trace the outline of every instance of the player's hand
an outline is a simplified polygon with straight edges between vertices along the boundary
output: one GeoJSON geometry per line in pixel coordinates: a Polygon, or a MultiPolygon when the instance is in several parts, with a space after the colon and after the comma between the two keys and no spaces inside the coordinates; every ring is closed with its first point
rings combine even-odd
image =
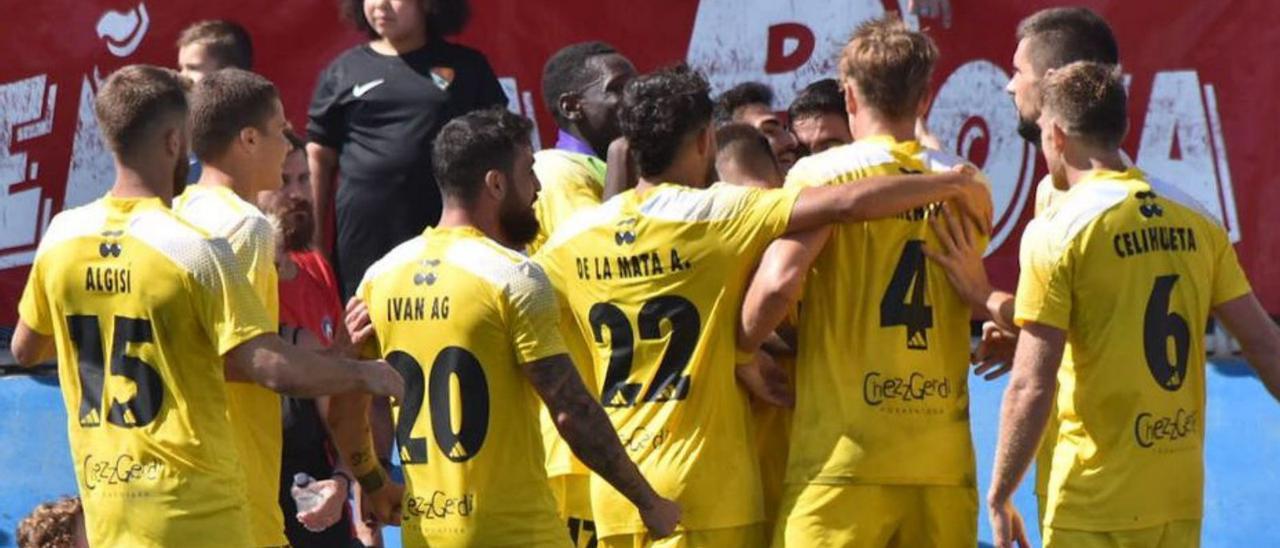
{"type": "Polygon", "coordinates": [[[982,249],[978,248],[979,234],[968,217],[952,214],[945,204],[938,215],[930,217],[930,223],[933,230],[938,237],[941,249],[933,249],[929,246],[924,246],[923,251],[929,258],[945,269],[948,279],[965,301],[976,307],[985,308],[987,301],[994,290],[989,281],[982,259],[982,249]]]}
{"type": "Polygon", "coordinates": [[[299,512],[296,516],[298,521],[308,530],[314,532],[324,531],[335,524],[341,519],[348,494],[348,483],[344,480],[329,479],[314,482],[305,488],[294,487],[293,489],[306,489],[321,496],[322,503],[308,512],[299,512]]]}
{"type": "Polygon", "coordinates": [[[949,202],[955,210],[974,221],[981,234],[990,234],[992,230],[994,207],[989,187],[980,177],[980,173],[974,166],[967,164],[961,164],[952,168],[952,172],[967,177],[961,188],[961,194],[949,202]]]}
{"type": "Polygon", "coordinates": [[[988,321],[983,323],[983,331],[982,338],[977,349],[972,357],[972,362],[975,366],[974,374],[984,376],[984,380],[991,381],[1006,374],[1012,369],[1013,357],[1018,335],[1003,330],[992,321],[988,321]]]}
{"type": "Polygon", "coordinates": [[[372,492],[364,491],[362,495],[362,508],[366,524],[371,527],[384,524],[391,525],[399,525],[401,520],[401,509],[404,493],[404,485],[391,481],[389,477],[382,487],[372,492]]]}
{"type": "Polygon", "coordinates": [[[365,391],[375,396],[393,397],[398,400],[403,397],[404,387],[404,379],[386,360],[371,360],[363,362],[365,366],[363,373],[365,384],[365,391]]]}
{"type": "Polygon", "coordinates": [[[1025,525],[1019,513],[1008,499],[1000,502],[992,501],[989,506],[989,516],[993,531],[995,548],[1012,548],[1016,545],[1020,548],[1028,548],[1032,547],[1027,539],[1025,525]]]}
{"type": "Polygon", "coordinates": [[[638,178],[637,171],[631,155],[629,141],[624,137],[618,137],[610,143],[606,156],[607,167],[605,187],[603,193],[603,199],[607,199],[617,194],[632,188],[636,185],[638,178]]]}
{"type": "Polygon", "coordinates": [[[640,510],[641,517],[649,533],[650,538],[657,539],[667,537],[673,533],[681,518],[682,512],[677,503],[668,499],[655,495],[653,502],[646,507],[640,510]]]}
{"type": "Polygon", "coordinates": [[[351,344],[358,348],[363,347],[374,333],[373,325],[366,304],[357,297],[353,297],[347,302],[345,317],[345,324],[351,340],[351,344]]]}
{"type": "Polygon", "coordinates": [[[789,376],[786,371],[779,366],[774,358],[764,351],[757,351],[751,364],[739,364],[735,371],[738,382],[743,386],[752,397],[777,407],[793,408],[795,401],[794,389],[789,376]]]}
{"type": "Polygon", "coordinates": [[[940,18],[944,28],[950,28],[952,21],[952,10],[950,0],[911,0],[908,6],[908,10],[919,17],[926,18],[940,18]]]}

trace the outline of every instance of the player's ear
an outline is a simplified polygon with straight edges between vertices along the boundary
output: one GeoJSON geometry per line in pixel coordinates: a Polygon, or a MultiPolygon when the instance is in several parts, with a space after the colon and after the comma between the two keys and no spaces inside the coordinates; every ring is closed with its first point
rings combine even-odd
{"type": "Polygon", "coordinates": [[[1056,120],[1049,123],[1051,128],[1050,137],[1053,149],[1057,152],[1062,153],[1066,147],[1068,138],[1066,132],[1056,120]]]}
{"type": "Polygon", "coordinates": [[[485,172],[484,181],[484,192],[496,201],[501,201],[508,189],[509,182],[503,172],[497,169],[491,169],[485,172]]]}
{"type": "Polygon", "coordinates": [[[557,101],[557,107],[559,111],[567,120],[575,122],[579,121],[582,117],[581,106],[581,98],[577,93],[569,92],[560,95],[557,101]]]}
{"type": "Polygon", "coordinates": [[[238,134],[238,142],[250,148],[256,147],[262,136],[260,131],[252,125],[241,128],[238,134]]]}
{"type": "Polygon", "coordinates": [[[842,86],[846,107],[846,112],[851,115],[855,115],[857,111],[857,99],[854,81],[848,78],[844,78],[842,81],[842,86]]]}
{"type": "Polygon", "coordinates": [[[185,136],[185,127],[180,124],[175,124],[166,129],[163,136],[163,140],[167,155],[180,156],[185,156],[188,154],[185,136]]]}

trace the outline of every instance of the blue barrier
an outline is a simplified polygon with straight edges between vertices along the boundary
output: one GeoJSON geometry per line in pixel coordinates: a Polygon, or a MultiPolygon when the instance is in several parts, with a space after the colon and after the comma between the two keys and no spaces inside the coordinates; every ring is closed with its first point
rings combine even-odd
{"type": "MultiPolygon", "coordinates": [[[[1245,364],[1237,360],[1213,361],[1209,368],[1208,391],[1205,512],[1202,544],[1207,548],[1249,545],[1280,545],[1280,521],[1271,517],[1272,501],[1280,482],[1280,471],[1274,464],[1280,461],[1280,408],[1245,364]]],[[[67,442],[65,412],[54,376],[14,375],[0,378],[0,470],[4,471],[0,493],[0,546],[12,546],[15,526],[39,502],[76,492],[67,442]]],[[[994,449],[1000,398],[1007,381],[985,382],[972,378],[970,386],[974,438],[979,464],[980,495],[986,492],[994,449]]],[[[1029,479],[1019,490],[1015,501],[1023,516],[1033,522],[1037,513],[1029,479]]],[[[985,509],[980,514],[980,545],[987,546],[991,538],[985,509]]],[[[385,534],[387,547],[400,547],[399,529],[389,528],[385,534]]],[[[1038,531],[1032,531],[1034,545],[1039,545],[1038,531]]]]}

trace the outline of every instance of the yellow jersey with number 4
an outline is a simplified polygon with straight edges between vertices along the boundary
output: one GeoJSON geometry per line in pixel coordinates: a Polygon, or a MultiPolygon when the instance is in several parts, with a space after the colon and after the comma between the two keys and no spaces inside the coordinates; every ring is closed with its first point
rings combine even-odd
{"type": "MultiPolygon", "coordinates": [[[[282,447],[282,413],[279,395],[255,383],[246,381],[227,383],[228,412],[248,487],[249,511],[255,545],[276,546],[287,544],[279,501],[279,488],[282,447]]],[[[181,218],[213,235],[227,240],[252,289],[265,307],[273,323],[278,324],[278,276],[275,264],[275,231],[266,216],[254,205],[242,199],[229,188],[209,185],[191,185],[174,200],[173,209],[181,218]]]]}
{"type": "MultiPolygon", "coordinates": [[[[793,429],[787,483],[853,483],[975,486],[975,462],[970,433],[967,381],[969,362],[971,309],[947,281],[944,269],[926,259],[921,247],[939,245],[927,219],[939,213],[933,205],[881,220],[837,225],[807,278],[799,314],[795,423],[804,427],[793,429]]],[[[789,188],[849,184],[877,175],[945,171],[964,161],[952,155],[926,149],[914,141],[897,142],[888,137],[872,137],[802,159],[788,174],[789,188]]]]}
{"type": "Polygon", "coordinates": [[[1203,334],[1211,308],[1251,291],[1224,229],[1191,199],[1171,185],[1148,179],[1140,170],[1092,172],[1029,224],[1023,239],[1014,319],[1021,325],[1033,322],[1068,331],[1068,341],[1058,376],[1057,410],[1059,423],[1048,485],[1046,526],[1095,531],[1140,528],[1178,519],[1201,519],[1202,509],[1205,384],[1203,334]]]}
{"type": "Polygon", "coordinates": [[[379,355],[388,361],[405,379],[405,396],[394,409],[397,444],[408,484],[401,511],[405,546],[567,546],[569,535],[557,516],[556,506],[545,472],[536,394],[521,367],[526,364],[566,352],[559,334],[555,294],[542,270],[522,255],[500,246],[472,227],[444,229],[428,228],[423,234],[400,245],[370,267],[357,293],[369,308],[379,355]]]}
{"type": "MultiPolygon", "coordinates": [[[[746,396],[737,385],[734,372],[736,321],[746,281],[767,244],[785,231],[798,193],[790,190],[760,190],[721,184],[702,190],[664,183],[644,192],[628,191],[563,223],[536,257],[550,276],[574,325],[588,346],[602,401],[630,456],[657,492],[680,503],[684,528],[699,530],[747,525],[762,520],[759,472],[754,455],[746,396]]],[[[621,494],[593,475],[592,507],[599,537],[639,533],[646,530],[636,510],[621,494]]]]}
{"type": "Polygon", "coordinates": [[[208,239],[205,233],[177,218],[159,199],[106,198],[56,215],[40,244],[20,306],[21,321],[37,332],[52,336],[56,342],[60,383],[68,418],[69,439],[91,546],[251,546],[244,483],[227,415],[222,355],[249,339],[276,331],[273,323],[249,287],[225,239],[208,239]]]}

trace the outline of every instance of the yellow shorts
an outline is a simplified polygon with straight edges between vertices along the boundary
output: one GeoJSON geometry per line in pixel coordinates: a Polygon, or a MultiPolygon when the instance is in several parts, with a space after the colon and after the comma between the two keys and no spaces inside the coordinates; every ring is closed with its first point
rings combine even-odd
{"type": "Polygon", "coordinates": [[[766,545],[762,524],[758,523],[746,526],[704,530],[679,530],[666,538],[653,540],[646,534],[631,534],[617,535],[601,538],[598,545],[602,548],[762,548],[766,545]]]}
{"type": "Polygon", "coordinates": [[[1200,544],[1201,520],[1178,520],[1151,527],[1131,530],[1099,532],[1044,527],[1044,548],[1060,547],[1071,548],[1198,548],[1200,544]]]}
{"type": "Polygon", "coordinates": [[[588,548],[596,546],[597,538],[590,505],[589,475],[562,475],[548,479],[557,505],[557,513],[567,526],[570,539],[577,548],[588,548]]]}
{"type": "Polygon", "coordinates": [[[942,548],[971,548],[977,544],[977,518],[978,506],[976,489],[972,487],[890,485],[839,485],[801,484],[787,486],[772,544],[775,548],[825,546],[881,548],[926,546],[942,548]]]}

